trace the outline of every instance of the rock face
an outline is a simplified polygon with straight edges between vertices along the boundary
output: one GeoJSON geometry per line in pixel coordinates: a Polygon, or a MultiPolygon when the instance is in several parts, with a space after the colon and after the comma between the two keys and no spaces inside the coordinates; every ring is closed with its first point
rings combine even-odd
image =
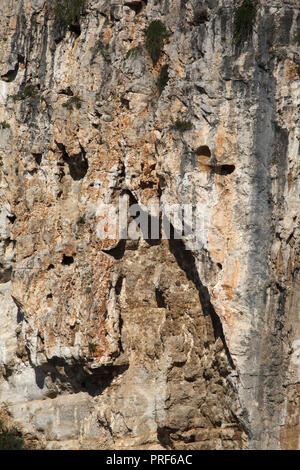
{"type": "Polygon", "coordinates": [[[64,29],[57,21],[53,2],[42,0],[2,0],[0,24],[0,396],[3,418],[19,427],[27,440],[50,449],[298,449],[300,445],[300,230],[299,226],[300,192],[299,124],[300,114],[300,5],[298,0],[260,0],[251,30],[242,41],[235,41],[235,13],[240,3],[227,0],[89,0],[79,20],[64,29]],[[117,208],[121,197],[144,208],[152,204],[191,204],[201,214],[200,248],[188,249],[186,237],[167,239],[104,239],[99,234],[106,204],[117,208]],[[167,31],[158,60],[153,61],[145,47],[145,31],[154,20],[161,20],[167,31]],[[166,81],[161,82],[161,69],[168,65],[166,81]]]}

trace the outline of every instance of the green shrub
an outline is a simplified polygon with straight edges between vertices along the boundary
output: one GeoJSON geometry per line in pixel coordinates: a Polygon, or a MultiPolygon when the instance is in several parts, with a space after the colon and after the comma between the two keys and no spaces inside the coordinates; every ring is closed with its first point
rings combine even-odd
{"type": "Polygon", "coordinates": [[[97,344],[90,342],[88,345],[89,350],[90,354],[93,354],[95,352],[97,345],[97,344]]]}
{"type": "Polygon", "coordinates": [[[61,27],[65,29],[71,26],[71,25],[78,24],[80,20],[80,16],[83,12],[85,8],[86,4],[86,0],[55,0],[54,12],[56,21],[61,27]]]}
{"type": "Polygon", "coordinates": [[[72,97],[68,99],[69,100],[61,105],[69,110],[72,110],[74,105],[77,109],[80,109],[81,107],[81,101],[82,101],[80,97],[78,96],[72,96],[72,97]]]}
{"type": "Polygon", "coordinates": [[[92,49],[91,47],[92,55],[94,56],[98,53],[100,53],[105,56],[106,56],[107,53],[109,48],[109,44],[107,43],[102,43],[104,42],[100,39],[98,39],[93,47],[92,49]]]}
{"type": "Polygon", "coordinates": [[[249,36],[251,34],[256,14],[257,4],[256,0],[243,0],[242,4],[236,9],[234,15],[233,36],[233,40],[236,45],[242,44],[249,36]]]}
{"type": "Polygon", "coordinates": [[[0,450],[19,450],[24,449],[24,441],[22,437],[21,438],[21,434],[16,428],[6,429],[4,428],[2,423],[0,420],[0,450]]]}
{"type": "Polygon", "coordinates": [[[13,99],[14,102],[23,100],[24,99],[23,94],[19,93],[14,95],[9,95],[9,97],[13,99]]]}
{"type": "Polygon", "coordinates": [[[146,39],[145,46],[152,60],[154,66],[156,64],[160,56],[163,46],[164,39],[169,36],[168,35],[165,25],[159,20],[154,20],[156,21],[151,22],[146,32],[146,39]]]}
{"type": "Polygon", "coordinates": [[[0,129],[6,129],[10,128],[10,124],[5,121],[1,121],[3,122],[0,122],[0,129]]]}
{"type": "Polygon", "coordinates": [[[32,85],[29,84],[25,86],[23,93],[24,99],[28,97],[33,97],[37,95],[37,91],[35,87],[32,85]]]}
{"type": "Polygon", "coordinates": [[[77,222],[78,225],[82,225],[85,224],[85,218],[83,216],[79,216],[81,217],[78,217],[77,222]]]}
{"type": "Polygon", "coordinates": [[[190,130],[193,128],[193,124],[189,121],[185,121],[179,120],[177,119],[173,125],[172,124],[171,129],[181,132],[185,132],[190,130]]]}
{"type": "Polygon", "coordinates": [[[169,79],[168,70],[168,66],[167,64],[161,67],[157,83],[157,86],[160,94],[161,94],[169,79]]]}
{"type": "Polygon", "coordinates": [[[23,92],[14,95],[10,95],[11,98],[15,101],[19,101],[23,100],[27,98],[31,98],[36,96],[37,94],[37,92],[36,87],[30,84],[26,84],[28,85],[25,85],[23,92]]]}
{"type": "Polygon", "coordinates": [[[127,59],[131,57],[135,57],[142,54],[143,50],[143,47],[140,45],[137,46],[132,48],[126,53],[126,54],[125,58],[127,59]]]}

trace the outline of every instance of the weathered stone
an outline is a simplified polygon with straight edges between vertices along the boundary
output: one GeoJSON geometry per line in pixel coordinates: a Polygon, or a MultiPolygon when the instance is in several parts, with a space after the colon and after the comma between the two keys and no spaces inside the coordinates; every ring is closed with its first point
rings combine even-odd
{"type": "Polygon", "coordinates": [[[63,36],[55,23],[53,3],[42,0],[2,0],[0,39],[0,193],[0,397],[6,422],[19,426],[28,442],[51,449],[238,449],[299,449],[299,381],[300,377],[299,266],[299,193],[300,13],[298,0],[261,0],[252,33],[238,46],[233,41],[234,4],[230,0],[201,2],[173,0],[123,1],[89,0],[79,28],[70,27],[63,36]],[[179,240],[101,240],[100,229],[105,204],[118,205],[118,197],[126,193],[131,201],[147,207],[152,203],[190,204],[201,209],[203,224],[200,231],[201,249],[186,250],[187,236],[179,240]],[[145,32],[151,20],[163,20],[169,33],[155,67],[145,47],[145,32]],[[157,84],[162,65],[167,65],[169,78],[160,94],[157,84]],[[192,128],[183,133],[171,127],[178,120],[192,123],[192,128]]]}

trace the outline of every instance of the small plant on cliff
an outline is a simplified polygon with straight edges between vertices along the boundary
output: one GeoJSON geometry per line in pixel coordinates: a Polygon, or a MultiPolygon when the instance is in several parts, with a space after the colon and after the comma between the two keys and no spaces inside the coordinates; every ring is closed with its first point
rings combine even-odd
{"type": "Polygon", "coordinates": [[[27,98],[32,98],[36,96],[37,94],[37,90],[35,86],[30,84],[26,84],[22,92],[14,95],[10,95],[11,98],[15,101],[21,101],[26,99],[27,98]]]}
{"type": "Polygon", "coordinates": [[[172,124],[171,129],[181,132],[185,132],[190,130],[193,128],[193,124],[189,121],[184,121],[177,119],[173,125],[172,124]]]}
{"type": "Polygon", "coordinates": [[[236,45],[240,45],[248,38],[252,31],[254,21],[256,16],[257,2],[256,0],[243,0],[241,4],[235,11],[234,15],[233,36],[233,40],[236,45]]]}
{"type": "Polygon", "coordinates": [[[21,438],[21,433],[15,428],[8,429],[4,428],[4,427],[1,421],[0,422],[0,450],[20,450],[24,449],[24,441],[22,437],[21,438]]]}
{"type": "Polygon", "coordinates": [[[143,50],[142,46],[140,45],[137,46],[132,48],[126,53],[126,54],[125,58],[127,59],[131,57],[135,57],[142,54],[143,50]]]}
{"type": "Polygon", "coordinates": [[[77,109],[79,109],[81,108],[81,101],[82,101],[80,97],[78,96],[72,96],[68,101],[62,104],[62,106],[68,109],[68,110],[72,110],[74,105],[77,109]]]}
{"type": "Polygon", "coordinates": [[[3,122],[0,122],[0,129],[6,129],[10,128],[10,124],[5,121],[1,121],[3,122]]]}
{"type": "Polygon", "coordinates": [[[168,70],[168,65],[166,64],[161,67],[157,83],[157,86],[160,94],[161,94],[167,83],[169,79],[168,70]]]}
{"type": "Polygon", "coordinates": [[[86,4],[86,0],[55,0],[55,4],[54,8],[55,18],[58,24],[63,28],[67,28],[74,24],[78,24],[80,20],[80,16],[83,12],[85,8],[86,4]]]}
{"type": "Polygon", "coordinates": [[[85,218],[83,216],[79,216],[77,220],[77,224],[80,225],[84,225],[85,223],[85,218]]]}
{"type": "Polygon", "coordinates": [[[163,48],[164,39],[168,37],[167,29],[163,23],[159,20],[154,20],[156,21],[152,21],[146,31],[146,39],[145,46],[152,60],[154,66],[156,64],[160,56],[161,52],[163,48]]]}
{"type": "Polygon", "coordinates": [[[88,345],[89,351],[89,353],[92,354],[95,352],[97,345],[97,344],[91,342],[90,341],[88,345]]]}
{"type": "Polygon", "coordinates": [[[24,87],[24,89],[23,94],[24,98],[33,97],[37,95],[37,91],[34,85],[29,84],[24,87]]]}

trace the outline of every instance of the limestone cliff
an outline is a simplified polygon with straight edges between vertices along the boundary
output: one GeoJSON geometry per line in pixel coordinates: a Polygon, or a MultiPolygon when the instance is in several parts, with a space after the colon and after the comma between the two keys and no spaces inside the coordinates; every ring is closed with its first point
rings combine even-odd
{"type": "Polygon", "coordinates": [[[300,317],[300,199],[299,116],[300,94],[300,5],[298,0],[262,0],[254,4],[254,19],[238,24],[238,13],[245,2],[226,0],[91,0],[66,25],[60,19],[53,0],[1,0],[0,41],[0,398],[3,419],[19,427],[28,442],[51,449],[298,449],[300,444],[300,317]],[[199,207],[204,225],[199,233],[202,248],[189,250],[184,239],[103,240],[98,234],[104,204],[118,205],[119,198],[126,195],[130,203],[148,207],[150,203],[189,204],[199,207]],[[152,56],[145,44],[150,25],[158,19],[165,28],[158,56],[152,56]]]}

